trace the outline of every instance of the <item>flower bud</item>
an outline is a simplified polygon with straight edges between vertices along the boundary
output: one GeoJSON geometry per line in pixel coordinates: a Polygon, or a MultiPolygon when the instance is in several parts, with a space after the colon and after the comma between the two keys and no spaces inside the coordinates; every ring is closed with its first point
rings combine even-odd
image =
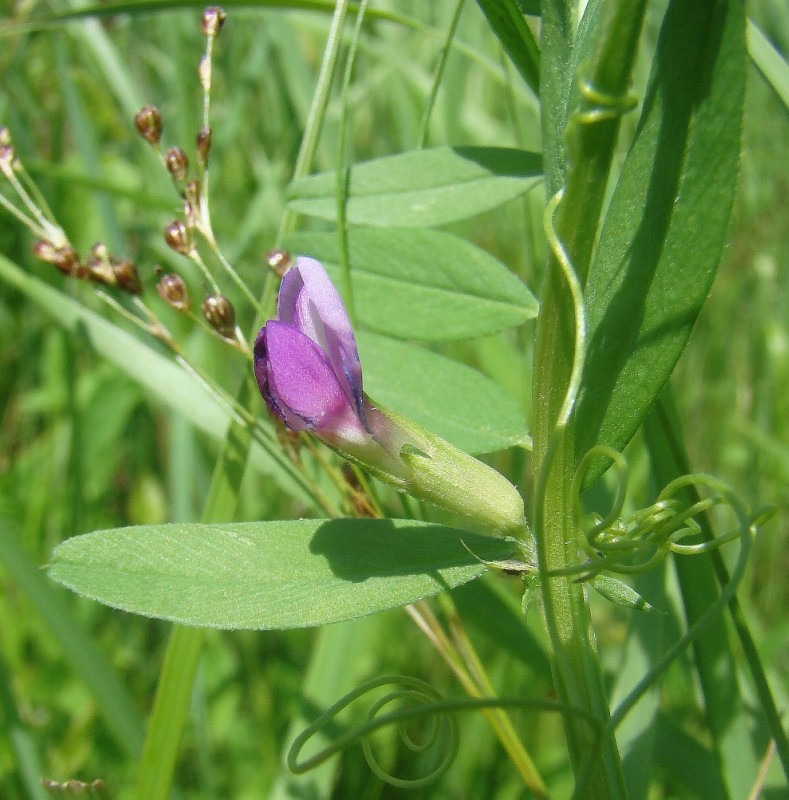
{"type": "Polygon", "coordinates": [[[163,126],[160,111],[154,106],[145,106],[135,115],[134,122],[138,132],[150,145],[157,145],[161,139],[162,129],[163,126]]]}
{"type": "Polygon", "coordinates": [[[164,238],[167,245],[176,252],[183,254],[188,254],[192,249],[192,245],[188,230],[184,223],[179,220],[174,220],[165,227],[164,232],[164,238]]]}
{"type": "Polygon", "coordinates": [[[8,128],[4,126],[0,126],[0,146],[10,146],[12,143],[10,132],[8,128]]]}
{"type": "Polygon", "coordinates": [[[175,180],[180,181],[184,179],[188,173],[189,164],[186,154],[180,147],[170,147],[165,154],[165,163],[169,173],[175,180]]]}
{"type": "Polygon", "coordinates": [[[196,139],[196,148],[198,160],[201,165],[205,166],[207,165],[212,142],[212,129],[209,127],[204,127],[199,132],[196,139]]]}
{"type": "Polygon", "coordinates": [[[280,248],[275,248],[268,251],[265,255],[265,259],[268,266],[278,277],[282,278],[293,262],[293,258],[292,254],[285,250],[280,248]]]}
{"type": "Polygon", "coordinates": [[[225,12],[221,7],[215,6],[208,6],[203,13],[201,23],[201,28],[204,35],[209,36],[216,36],[222,29],[226,16],[225,12]]]}
{"type": "Polygon", "coordinates": [[[190,300],[187,288],[183,280],[179,275],[173,273],[169,273],[162,276],[156,285],[157,291],[162,299],[175,310],[181,312],[185,312],[189,310],[190,306],[190,300]]]}
{"type": "Polygon", "coordinates": [[[125,259],[121,260],[113,261],[112,268],[115,280],[119,288],[130,294],[140,294],[142,290],[142,286],[138,272],[134,264],[128,260],[125,259]]]}
{"type": "Polygon", "coordinates": [[[235,333],[235,312],[233,306],[227,298],[221,295],[209,295],[204,299],[201,309],[204,317],[211,327],[221,335],[226,338],[233,338],[235,333]]]}

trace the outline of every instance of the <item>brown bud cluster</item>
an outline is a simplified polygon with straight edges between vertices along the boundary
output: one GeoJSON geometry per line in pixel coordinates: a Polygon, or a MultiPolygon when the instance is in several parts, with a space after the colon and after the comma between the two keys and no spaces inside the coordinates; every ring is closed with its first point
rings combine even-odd
{"type": "Polygon", "coordinates": [[[293,262],[293,258],[292,254],[285,250],[280,248],[275,248],[268,251],[265,255],[265,259],[268,266],[277,276],[282,277],[293,262]]]}
{"type": "Polygon", "coordinates": [[[222,28],[226,17],[224,10],[218,6],[209,6],[204,9],[201,21],[201,28],[204,35],[212,37],[218,35],[222,28]]]}
{"type": "Polygon", "coordinates": [[[180,147],[170,147],[165,154],[165,163],[168,171],[173,178],[177,181],[183,180],[188,175],[189,163],[186,153],[180,147]]]}
{"type": "Polygon", "coordinates": [[[235,312],[233,306],[227,298],[221,295],[208,295],[203,302],[201,308],[204,317],[212,328],[225,338],[232,339],[235,334],[235,312]]]}
{"type": "Polygon", "coordinates": [[[158,109],[154,106],[145,106],[136,113],[134,120],[135,126],[139,134],[151,145],[157,145],[160,141],[163,127],[161,115],[158,109]]]}
{"type": "Polygon", "coordinates": [[[143,289],[137,269],[130,260],[111,257],[105,244],[98,242],[92,247],[87,262],[83,263],[74,248],[69,245],[58,247],[45,240],[39,240],[33,244],[33,254],[42,261],[52,264],[66,276],[84,279],[107,286],[115,286],[129,294],[139,294],[143,289]]]}
{"type": "Polygon", "coordinates": [[[162,299],[175,310],[181,312],[185,312],[189,310],[190,306],[190,300],[187,288],[183,280],[179,275],[173,273],[169,273],[161,276],[160,280],[156,284],[157,291],[162,299]]]}

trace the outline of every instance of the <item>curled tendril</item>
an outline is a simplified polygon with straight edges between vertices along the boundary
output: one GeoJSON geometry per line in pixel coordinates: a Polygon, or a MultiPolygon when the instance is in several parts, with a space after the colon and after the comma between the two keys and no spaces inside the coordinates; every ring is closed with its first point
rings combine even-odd
{"type": "Polygon", "coordinates": [[[417,788],[434,782],[449,769],[457,753],[459,738],[457,726],[437,691],[427,683],[413,677],[388,675],[368,681],[346,695],[309,725],[294,742],[288,754],[287,763],[293,773],[302,773],[316,766],[354,742],[360,739],[365,757],[372,772],[383,781],[400,788],[417,788]],[[437,765],[427,775],[411,779],[399,778],[388,773],[380,766],[373,752],[369,737],[377,730],[392,724],[398,724],[400,738],[406,748],[415,753],[425,753],[433,748],[441,748],[437,765]],[[383,686],[394,684],[405,688],[392,691],[376,701],[369,710],[365,722],[339,737],[324,749],[302,762],[298,761],[301,751],[308,741],[328,725],[343,709],[362,696],[383,686]],[[419,742],[413,738],[406,728],[406,724],[414,719],[427,717],[431,721],[427,736],[419,742]],[[381,716],[381,711],[396,701],[402,706],[381,716]]]}
{"type": "Polygon", "coordinates": [[[582,99],[582,107],[572,115],[572,119],[579,124],[589,124],[617,118],[635,109],[638,104],[637,96],[630,94],[620,94],[616,95],[603,92],[587,81],[581,81],[579,87],[582,99]]]}
{"type": "Polygon", "coordinates": [[[578,573],[581,580],[588,580],[602,571],[625,573],[643,572],[657,565],[670,553],[686,555],[703,553],[740,538],[764,522],[770,514],[764,513],[747,518],[732,491],[720,481],[706,474],[690,474],[674,480],[661,491],[655,503],[628,515],[623,515],[628,482],[628,468],[624,457],[610,447],[599,445],[589,450],[580,461],[573,478],[572,486],[575,523],[579,546],[587,556],[586,563],[564,570],[562,574],[578,573]],[[618,478],[614,501],[605,517],[597,517],[589,527],[583,525],[580,494],[586,472],[592,462],[601,457],[610,460],[618,478]],[[731,530],[708,541],[691,544],[680,544],[682,539],[701,532],[701,527],[694,518],[717,506],[730,507],[738,518],[738,524],[731,530]],[[684,499],[677,495],[692,489],[705,489],[708,496],[684,499]]]}
{"type": "Polygon", "coordinates": [[[572,715],[584,720],[591,726],[599,740],[608,735],[603,724],[589,712],[549,700],[497,697],[473,699],[444,700],[439,693],[428,684],[416,678],[400,675],[386,675],[368,681],[347,694],[312,722],[294,741],[287,755],[287,766],[295,774],[305,773],[357,741],[361,741],[365,757],[373,773],[383,781],[399,788],[415,788],[428,785],[435,781],[449,769],[457,754],[459,740],[458,727],[451,713],[461,711],[477,711],[489,708],[523,708],[572,715]],[[442,746],[437,765],[428,775],[414,779],[403,779],[390,775],[381,768],[373,754],[369,739],[372,733],[390,724],[398,724],[401,741],[411,752],[426,753],[432,748],[442,746]],[[301,752],[310,740],[333,726],[337,716],[353,702],[370,692],[387,685],[398,685],[404,688],[391,692],[376,701],[370,709],[364,722],[341,735],[317,753],[300,761],[301,752]],[[429,718],[432,723],[424,740],[418,742],[406,731],[405,724],[419,718],[429,718]],[[388,705],[395,702],[405,702],[406,705],[383,715],[379,713],[388,705]]]}

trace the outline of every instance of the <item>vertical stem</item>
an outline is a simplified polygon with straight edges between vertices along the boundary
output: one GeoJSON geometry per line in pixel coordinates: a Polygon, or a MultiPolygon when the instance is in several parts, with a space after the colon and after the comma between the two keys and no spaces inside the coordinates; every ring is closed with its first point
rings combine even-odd
{"type": "MultiPolygon", "coordinates": [[[[557,692],[564,703],[591,713],[605,726],[610,716],[608,699],[597,656],[594,635],[584,589],[567,576],[550,575],[578,563],[571,483],[577,462],[572,415],[584,353],[584,325],[580,286],[586,275],[599,220],[621,115],[628,104],[622,99],[628,87],[646,1],[591,3],[589,57],[580,81],[579,109],[570,117],[567,107],[573,94],[570,82],[572,42],[570,5],[559,0],[546,0],[543,6],[542,106],[547,180],[551,193],[563,189],[557,213],[546,221],[553,250],[542,295],[535,350],[534,387],[535,494],[534,513],[543,614],[552,649],[552,663],[557,692]]],[[[568,715],[565,722],[569,750],[577,779],[583,772],[585,781],[575,791],[585,797],[622,798],[626,796],[619,755],[612,736],[602,743],[599,756],[586,772],[585,761],[598,745],[595,729],[577,717],[568,715]]]]}

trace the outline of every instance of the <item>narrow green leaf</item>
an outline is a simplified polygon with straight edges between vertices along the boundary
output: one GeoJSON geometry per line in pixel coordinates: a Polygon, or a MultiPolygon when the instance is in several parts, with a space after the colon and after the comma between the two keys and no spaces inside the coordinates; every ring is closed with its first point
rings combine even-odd
{"type": "Polygon", "coordinates": [[[624,165],[607,214],[586,287],[589,333],[583,388],[577,411],[577,449],[580,454],[600,442],[621,449],[637,429],[679,358],[713,279],[727,233],[738,172],[745,79],[745,24],[741,3],[710,3],[705,0],[681,0],[671,4],[664,21],[638,131],[624,165]]]}
{"type": "MultiPolygon", "coordinates": [[[[532,33],[524,18],[526,11],[522,0],[477,0],[477,3],[485,15],[491,28],[501,43],[503,48],[526,82],[537,95],[539,92],[539,49],[532,33]]],[[[528,13],[539,13],[539,4],[532,2],[528,13]]]]}
{"type": "Polygon", "coordinates": [[[789,64],[785,58],[753,22],[748,19],[747,30],[748,49],[751,59],[761,74],[783,103],[785,109],[789,111],[789,64]]]}
{"type": "MultiPolygon", "coordinates": [[[[360,225],[418,227],[441,225],[481,213],[521,195],[534,186],[542,175],[542,163],[539,154],[516,149],[485,147],[444,147],[402,153],[358,164],[351,169],[348,192],[347,223],[360,225]]],[[[287,192],[291,210],[307,215],[336,221],[336,173],[328,172],[307,177],[291,184],[287,192]]]]}
{"type": "MultiPolygon", "coordinates": [[[[537,315],[537,301],[525,285],[500,262],[473,244],[443,232],[417,229],[361,229],[349,230],[350,259],[356,313],[359,323],[379,332],[400,338],[433,341],[483,336],[521,323],[537,315]]],[[[336,283],[340,285],[340,253],[338,237],[335,233],[295,233],[286,238],[285,247],[294,252],[311,255],[321,260],[336,283]]]]}
{"type": "Polygon", "coordinates": [[[517,403],[493,381],[470,367],[419,347],[367,332],[359,332],[358,341],[364,372],[365,389],[374,400],[409,418],[458,447],[472,454],[491,452],[516,445],[530,447],[531,442],[523,415],[517,403]]]}
{"type": "Polygon", "coordinates": [[[514,542],[441,526],[407,520],[350,520],[345,519],[144,526],[102,531],[71,538],[54,549],[49,576],[85,596],[124,610],[196,626],[262,629],[318,626],[404,605],[478,577],[486,568],[476,558],[493,559],[511,556],[515,549],[514,542]]]}

